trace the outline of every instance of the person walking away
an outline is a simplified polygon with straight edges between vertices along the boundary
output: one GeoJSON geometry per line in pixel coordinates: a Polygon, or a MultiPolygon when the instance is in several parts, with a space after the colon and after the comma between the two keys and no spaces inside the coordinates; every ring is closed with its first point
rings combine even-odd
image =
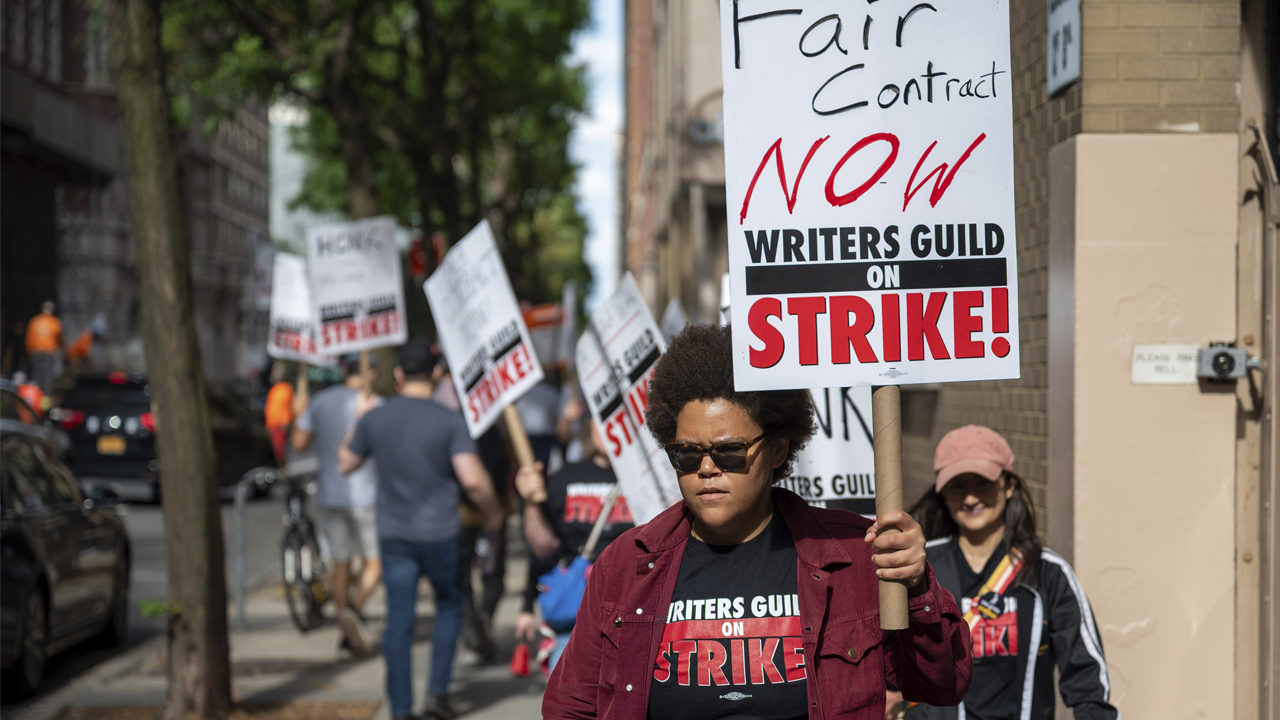
{"type": "Polygon", "coordinates": [[[16,393],[37,415],[43,415],[45,395],[38,386],[28,381],[27,377],[21,370],[12,374],[11,380],[15,387],[16,393]]]}
{"type": "MultiPolygon", "coordinates": [[[[478,562],[474,549],[481,543],[485,518],[464,496],[460,504],[460,538],[465,556],[461,580],[464,598],[463,626],[460,638],[461,646],[477,654],[481,662],[490,663],[496,655],[496,646],[492,638],[492,618],[505,591],[506,543],[500,540],[489,547],[483,562],[478,562]],[[481,591],[477,597],[473,580],[473,569],[479,569],[481,591]]],[[[492,481],[504,519],[511,514],[507,485],[509,463],[498,425],[494,424],[476,440],[479,455],[492,481]]],[[[437,359],[433,374],[436,401],[451,411],[461,413],[461,407],[446,360],[433,346],[437,359]]]]}
{"type": "Polygon", "coordinates": [[[286,442],[288,435],[288,429],[294,418],[294,409],[295,393],[293,385],[284,379],[284,363],[276,362],[273,366],[271,374],[272,385],[268,392],[264,410],[264,425],[270,435],[274,454],[278,467],[283,467],[287,461],[286,442]]]}
{"type": "Polygon", "coordinates": [[[378,370],[370,366],[368,377],[361,376],[359,356],[351,355],[343,359],[344,383],[324,389],[312,399],[304,392],[297,395],[293,408],[299,413],[291,434],[294,451],[303,452],[314,444],[319,465],[317,501],[322,555],[332,562],[334,600],[343,634],[341,648],[350,648],[358,657],[370,654],[376,641],[364,622],[362,609],[381,579],[375,512],[377,470],[375,462],[367,462],[349,475],[339,472],[337,456],[342,441],[355,425],[357,403],[373,407],[379,402],[377,396],[366,397],[366,387],[371,387],[378,370]],[[351,557],[358,554],[362,559],[362,567],[353,599],[351,595],[351,557]]]}
{"type": "MultiPolygon", "coordinates": [[[[579,554],[585,546],[602,509],[604,501],[617,484],[617,479],[609,463],[603,441],[594,422],[588,420],[590,455],[585,459],[565,466],[548,480],[543,477],[540,467],[523,469],[516,473],[517,490],[524,500],[523,521],[525,538],[535,556],[552,567],[579,554]],[[535,503],[529,499],[545,488],[547,500],[543,503],[535,503]]],[[[625,497],[620,495],[613,506],[596,548],[600,553],[614,540],[635,525],[625,497]]],[[[516,621],[516,637],[518,641],[533,641],[537,634],[537,623],[532,609],[537,596],[536,577],[531,570],[522,611],[516,621]]],[[[557,640],[548,661],[553,671],[569,640],[573,627],[552,627],[557,640]]]]}
{"type": "Polygon", "coordinates": [[[559,391],[551,378],[556,371],[552,368],[544,366],[544,379],[529,390],[514,403],[527,435],[536,460],[553,470],[557,469],[552,460],[553,454],[560,444],[557,435],[557,423],[560,408],[559,391]]]}
{"type": "Polygon", "coordinates": [[[434,402],[432,372],[436,360],[429,342],[415,337],[399,349],[399,366],[394,370],[401,394],[374,408],[364,402],[357,407],[358,423],[339,450],[339,472],[352,473],[371,457],[378,465],[376,518],[387,603],[387,621],[383,644],[390,712],[394,718],[411,718],[413,704],[411,659],[419,578],[425,575],[433,587],[436,607],[433,630],[426,714],[439,720],[452,720],[456,715],[447,696],[462,615],[461,569],[464,555],[459,538],[458,502],[460,488],[485,517],[485,528],[490,538],[499,535],[503,521],[490,479],[461,416],[434,402]]]}
{"type": "Polygon", "coordinates": [[[32,364],[32,379],[45,395],[52,393],[57,355],[63,348],[62,322],[55,316],[55,303],[50,300],[42,303],[42,312],[31,319],[28,324],[25,339],[26,349],[32,364]]]}
{"type": "Polygon", "coordinates": [[[1077,720],[1119,720],[1121,714],[1109,701],[1110,679],[1094,614],[1077,576],[1063,558],[1039,543],[1033,503],[1024,482],[1014,472],[1014,454],[1003,436],[988,427],[970,425],[953,430],[942,438],[934,454],[935,486],[911,508],[926,535],[928,559],[941,586],[954,596],[970,628],[973,656],[973,681],[963,703],[957,708],[916,707],[907,714],[908,720],[1008,720],[1051,717],[1054,707],[1054,665],[1059,669],[1058,689],[1077,720]]]}

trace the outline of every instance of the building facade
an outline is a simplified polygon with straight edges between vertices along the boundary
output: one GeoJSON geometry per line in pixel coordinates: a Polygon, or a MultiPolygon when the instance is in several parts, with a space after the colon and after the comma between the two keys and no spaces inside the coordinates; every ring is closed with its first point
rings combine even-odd
{"type": "MultiPolygon", "coordinates": [[[[68,341],[89,327],[100,333],[89,361],[96,369],[142,370],[146,366],[140,335],[135,246],[132,236],[119,109],[110,77],[104,19],[95,5],[81,0],[5,0],[0,8],[0,72],[0,118],[3,122],[0,248],[3,276],[0,282],[0,344],[5,375],[24,366],[24,325],[46,299],[55,299],[68,341]]],[[[269,135],[265,108],[247,107],[206,137],[194,121],[178,141],[192,264],[193,296],[206,378],[221,385],[248,378],[265,366],[266,321],[256,293],[263,275],[257,259],[270,244],[267,222],[269,135]]]]}
{"type": "MultiPolygon", "coordinates": [[[[1049,57],[1067,47],[1050,36],[1049,6],[1071,5],[1060,0],[1010,0],[1021,373],[1019,380],[903,387],[904,479],[910,500],[932,487],[932,451],[943,434],[966,423],[988,424],[1011,440],[1019,472],[1033,493],[1047,544],[1072,561],[1093,605],[1111,668],[1112,698],[1128,718],[1203,717],[1276,719],[1280,668],[1277,623],[1276,447],[1277,227],[1280,205],[1276,174],[1280,89],[1280,6],[1266,0],[1161,2],[1080,0],[1075,32],[1080,78],[1048,93],[1049,57]],[[1172,385],[1135,384],[1132,376],[1135,344],[1210,346],[1219,342],[1243,350],[1255,361],[1243,380],[1172,385]]],[[[626,262],[657,313],[675,296],[704,321],[726,263],[722,146],[713,141],[720,79],[718,4],[709,0],[628,0],[623,224],[626,262]]]]}

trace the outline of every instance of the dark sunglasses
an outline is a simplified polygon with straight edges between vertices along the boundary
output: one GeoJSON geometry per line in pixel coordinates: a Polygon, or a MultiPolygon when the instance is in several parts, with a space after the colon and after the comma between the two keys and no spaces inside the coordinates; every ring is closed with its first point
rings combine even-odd
{"type": "Polygon", "coordinates": [[[709,454],[717,467],[726,472],[739,471],[746,467],[749,449],[766,437],[767,432],[748,442],[731,442],[719,443],[706,447],[692,444],[674,443],[666,444],[664,448],[673,467],[679,472],[690,473],[696,472],[700,468],[703,456],[709,454]]]}

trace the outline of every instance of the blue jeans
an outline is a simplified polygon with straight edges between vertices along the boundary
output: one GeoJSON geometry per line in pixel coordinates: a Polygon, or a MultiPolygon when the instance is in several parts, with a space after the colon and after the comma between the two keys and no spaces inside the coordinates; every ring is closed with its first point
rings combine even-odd
{"type": "Polygon", "coordinates": [[[556,634],[555,642],[555,646],[549,658],[549,672],[554,670],[560,659],[569,641],[571,635],[571,631],[556,634]]]}
{"type": "Polygon", "coordinates": [[[461,628],[463,597],[460,583],[462,545],[455,539],[433,544],[381,539],[380,545],[386,594],[387,618],[383,647],[387,671],[386,680],[390,709],[393,717],[408,716],[412,711],[412,648],[415,630],[417,590],[420,576],[427,576],[435,593],[436,612],[431,641],[431,664],[427,692],[432,695],[446,695],[450,684],[454,654],[461,628]]]}

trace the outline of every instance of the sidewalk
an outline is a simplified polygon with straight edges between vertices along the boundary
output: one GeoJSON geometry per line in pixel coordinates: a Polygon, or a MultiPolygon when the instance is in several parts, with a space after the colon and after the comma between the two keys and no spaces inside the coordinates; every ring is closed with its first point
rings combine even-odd
{"type": "MultiPolygon", "coordinates": [[[[389,718],[384,700],[384,664],[380,655],[360,660],[338,660],[339,629],[335,621],[303,635],[290,623],[280,584],[274,579],[248,596],[246,604],[246,629],[231,631],[233,699],[243,705],[302,703],[341,706],[354,717],[389,718]]],[[[480,665],[473,654],[460,648],[456,656],[452,697],[456,709],[472,720],[538,719],[545,682],[538,671],[527,679],[510,676],[509,662],[514,646],[514,623],[519,610],[519,594],[526,572],[526,559],[522,556],[508,558],[507,593],[498,607],[494,633],[499,652],[493,664],[480,665]]],[[[39,702],[13,714],[14,720],[72,720],[96,716],[89,708],[158,705],[163,699],[166,687],[162,637],[107,662],[39,702]]],[[[419,596],[419,617],[413,669],[416,708],[423,706],[434,607],[429,586],[424,579],[419,596]]],[[[381,588],[366,606],[366,615],[380,636],[385,610],[381,588]]],[[[229,608],[229,619],[234,624],[234,610],[229,608]]],[[[325,609],[332,616],[332,605],[325,609]]]]}

